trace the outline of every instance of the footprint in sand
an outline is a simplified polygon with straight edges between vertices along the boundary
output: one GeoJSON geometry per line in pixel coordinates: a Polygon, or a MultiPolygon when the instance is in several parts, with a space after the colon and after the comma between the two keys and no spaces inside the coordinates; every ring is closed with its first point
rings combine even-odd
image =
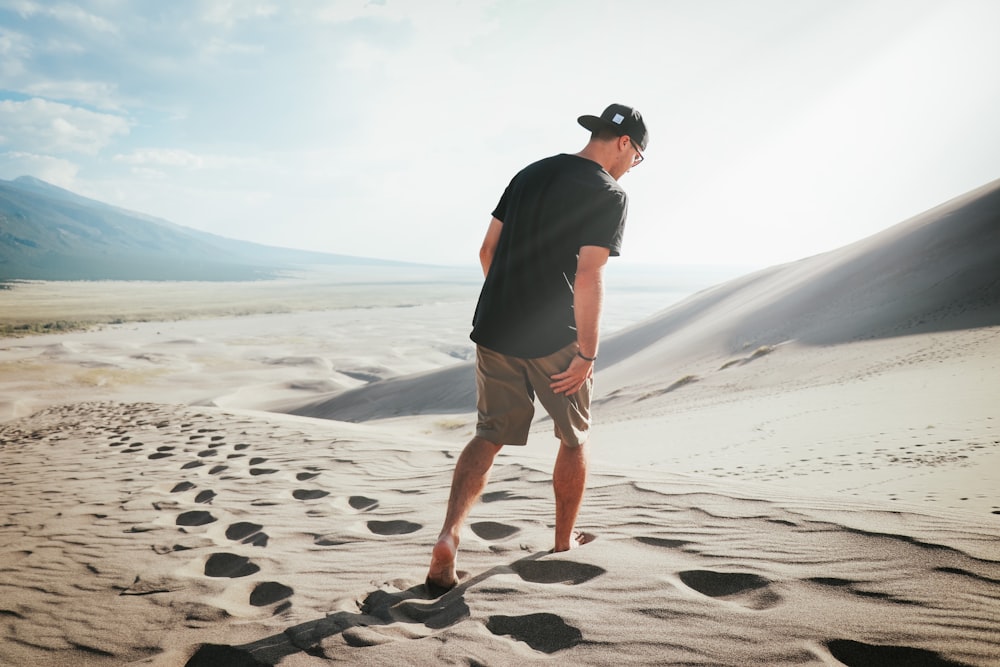
{"type": "Polygon", "coordinates": [[[782,597],[768,588],[772,581],[754,574],[744,573],[727,573],[704,570],[681,571],[678,576],[685,585],[706,596],[732,601],[750,609],[761,610],[771,608],[780,603],[782,597]]]}
{"type": "Polygon", "coordinates": [[[221,552],[211,554],[205,564],[204,570],[205,576],[220,578],[238,578],[252,575],[261,570],[259,566],[251,562],[248,557],[221,552]]]}
{"type": "Polygon", "coordinates": [[[224,533],[228,540],[241,541],[245,544],[250,544],[254,546],[266,547],[269,537],[266,533],[260,532],[263,527],[259,524],[248,522],[237,522],[229,526],[224,533]]]}
{"type": "Polygon", "coordinates": [[[319,472],[301,472],[296,474],[296,479],[299,481],[307,481],[313,479],[319,475],[319,472]]]}
{"type": "Polygon", "coordinates": [[[203,503],[210,503],[214,499],[217,494],[211,490],[205,490],[198,493],[195,498],[195,502],[200,504],[203,503]]]}
{"type": "Polygon", "coordinates": [[[533,583],[552,584],[560,583],[575,585],[584,583],[606,573],[604,569],[594,565],[556,559],[558,560],[535,560],[517,561],[510,566],[523,580],[533,583]]]}
{"type": "Polygon", "coordinates": [[[191,461],[181,466],[181,470],[188,469],[192,469],[206,465],[200,461],[191,461]]]}
{"type": "Polygon", "coordinates": [[[505,490],[485,493],[481,496],[481,501],[484,503],[489,503],[507,500],[532,499],[528,496],[518,495],[512,492],[505,490]]]}
{"type": "Polygon", "coordinates": [[[420,530],[423,526],[419,524],[403,520],[395,520],[383,521],[373,520],[367,522],[367,527],[372,533],[385,536],[392,535],[400,535],[412,533],[420,530]]]}
{"type": "Polygon", "coordinates": [[[298,500],[312,500],[322,498],[330,494],[329,492],[321,490],[311,489],[313,490],[301,489],[297,489],[292,492],[293,497],[298,500]]]}
{"type": "Polygon", "coordinates": [[[249,601],[252,606],[267,606],[290,597],[294,593],[294,589],[277,582],[260,582],[250,594],[249,601]]]}
{"type": "Polygon", "coordinates": [[[533,649],[550,654],[574,646],[582,641],[582,634],[579,629],[566,623],[561,617],[550,613],[537,613],[521,616],[509,616],[497,615],[489,617],[485,626],[494,634],[511,636],[515,640],[524,642],[533,649]]]}
{"type": "Polygon", "coordinates": [[[455,624],[469,617],[470,609],[462,597],[435,600],[429,604],[424,601],[417,601],[408,599],[400,600],[400,595],[378,590],[368,595],[361,606],[362,613],[376,617],[387,623],[391,623],[401,620],[422,624],[431,629],[440,630],[455,624]]]}
{"type": "Polygon", "coordinates": [[[210,644],[201,644],[193,656],[185,663],[184,667],[268,667],[271,663],[263,662],[257,659],[246,649],[234,646],[210,644]]]}
{"type": "Polygon", "coordinates": [[[257,547],[267,547],[269,536],[265,533],[261,532],[253,535],[243,540],[242,543],[257,547]]]}
{"type": "Polygon", "coordinates": [[[469,527],[476,536],[485,540],[494,541],[506,539],[521,532],[516,526],[490,521],[482,521],[470,524],[469,527]]]}
{"type": "Polygon", "coordinates": [[[183,482],[179,483],[172,488],[170,492],[175,493],[186,491],[192,489],[196,487],[196,485],[188,481],[183,482]]]}
{"type": "Polygon", "coordinates": [[[277,469],[259,468],[252,468],[248,471],[252,476],[256,476],[272,474],[279,472],[277,469]]]}
{"type": "Polygon", "coordinates": [[[261,530],[263,526],[259,524],[248,522],[237,522],[229,526],[226,530],[225,534],[228,539],[233,540],[240,540],[261,530]]]}
{"type": "Polygon", "coordinates": [[[928,650],[903,646],[872,645],[850,640],[836,639],[827,642],[827,646],[834,658],[849,667],[867,667],[876,665],[880,667],[967,667],[963,664],[944,659],[937,653],[928,650]]]}
{"type": "Polygon", "coordinates": [[[646,545],[664,548],[679,548],[692,543],[692,542],[686,540],[662,538],[647,536],[641,536],[634,538],[639,542],[646,545]]]}
{"type": "Polygon", "coordinates": [[[198,510],[184,512],[177,517],[176,521],[176,525],[183,526],[200,526],[215,522],[217,520],[213,515],[206,511],[198,510]]]}
{"type": "Polygon", "coordinates": [[[351,496],[348,501],[349,505],[354,509],[360,511],[365,511],[373,509],[377,507],[379,503],[378,500],[362,496],[351,496]]]}

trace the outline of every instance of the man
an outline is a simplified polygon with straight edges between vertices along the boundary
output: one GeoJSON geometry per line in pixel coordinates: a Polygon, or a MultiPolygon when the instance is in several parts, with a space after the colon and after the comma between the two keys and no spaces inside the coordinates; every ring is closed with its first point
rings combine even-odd
{"type": "Polygon", "coordinates": [[[555,155],[527,166],[511,180],[494,212],[479,254],[485,279],[473,320],[472,340],[477,343],[477,430],[456,464],[444,526],[434,547],[426,584],[431,595],[439,595],[458,584],[455,563],[461,527],[485,486],[496,455],[504,445],[525,445],[533,413],[535,395],[553,420],[560,447],[552,475],[556,507],[554,552],[564,551],[588,539],[573,530],[586,486],[588,438],[593,367],[598,354],[604,266],[610,256],[618,256],[627,212],[627,197],[617,181],[642,160],[649,137],[641,114],[631,107],[612,103],[600,116],[582,115],[577,121],[593,134],[579,153],[555,155]]]}

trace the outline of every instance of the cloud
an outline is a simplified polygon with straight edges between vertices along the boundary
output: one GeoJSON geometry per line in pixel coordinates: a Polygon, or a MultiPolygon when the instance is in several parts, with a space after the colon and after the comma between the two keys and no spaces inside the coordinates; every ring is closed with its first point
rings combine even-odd
{"type": "Polygon", "coordinates": [[[399,4],[390,5],[384,1],[380,2],[369,0],[347,0],[337,3],[319,4],[309,10],[318,21],[326,23],[347,23],[358,19],[371,17],[395,19],[402,18],[403,14],[399,4]]]}
{"type": "Polygon", "coordinates": [[[36,98],[23,101],[8,100],[0,101],[0,127],[4,127],[3,145],[11,150],[38,153],[60,154],[75,153],[94,155],[112,142],[115,137],[129,135],[130,122],[121,116],[95,112],[61,103],[36,98]]]}
{"type": "Polygon", "coordinates": [[[202,157],[188,151],[177,149],[140,149],[127,154],[119,154],[114,156],[113,160],[135,166],[161,166],[191,168],[201,168],[205,166],[206,160],[202,157]]]}
{"type": "MultiPolygon", "coordinates": [[[[171,183],[176,187],[197,191],[204,197],[214,189],[228,188],[252,193],[262,191],[276,178],[282,178],[281,165],[272,158],[258,155],[245,156],[199,153],[183,149],[167,148],[140,148],[127,153],[116,154],[111,159],[112,163],[128,165],[131,176],[146,184],[154,182],[171,183]]],[[[217,204],[233,197],[219,194],[217,204]]]]}
{"type": "Polygon", "coordinates": [[[86,11],[77,5],[68,3],[44,4],[27,0],[18,0],[16,1],[3,3],[2,7],[16,12],[23,18],[28,19],[38,16],[48,17],[76,28],[81,28],[104,33],[117,34],[119,30],[111,21],[86,11]]]}
{"type": "Polygon", "coordinates": [[[73,80],[69,81],[53,80],[31,82],[26,85],[23,91],[32,96],[63,101],[72,101],[103,110],[122,112],[127,103],[119,94],[117,84],[99,81],[87,81],[73,80]]]}
{"type": "Polygon", "coordinates": [[[238,57],[242,57],[260,55],[264,54],[264,48],[260,45],[239,43],[234,41],[221,38],[221,37],[214,36],[206,40],[199,53],[207,58],[238,57]]]}
{"type": "Polygon", "coordinates": [[[202,15],[202,20],[207,23],[220,25],[230,28],[241,22],[271,18],[280,11],[276,6],[268,2],[250,2],[246,0],[235,1],[231,0],[216,0],[208,3],[202,15]]]}
{"type": "Polygon", "coordinates": [[[135,150],[126,154],[116,154],[112,159],[116,162],[149,169],[162,167],[193,170],[206,169],[215,169],[234,170],[245,169],[250,170],[264,168],[269,164],[266,159],[255,157],[242,157],[214,154],[201,154],[182,149],[164,148],[146,148],[135,150]]]}
{"type": "Polygon", "coordinates": [[[0,28],[0,76],[10,77],[24,73],[24,62],[30,54],[30,40],[25,35],[12,31],[0,28]]]}
{"type": "Polygon", "coordinates": [[[0,154],[0,178],[12,179],[22,175],[31,175],[64,188],[70,188],[74,186],[79,167],[74,163],[64,159],[24,152],[12,151],[0,154]]]}

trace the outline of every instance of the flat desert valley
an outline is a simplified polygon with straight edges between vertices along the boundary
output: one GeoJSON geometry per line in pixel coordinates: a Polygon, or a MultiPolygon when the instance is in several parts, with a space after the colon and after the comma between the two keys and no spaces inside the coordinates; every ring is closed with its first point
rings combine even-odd
{"type": "Polygon", "coordinates": [[[996,184],[843,249],[715,283],[612,283],[596,381],[590,481],[578,526],[598,539],[570,552],[550,553],[553,516],[550,475],[557,443],[540,413],[527,448],[505,448],[465,530],[459,553],[460,585],[440,598],[430,598],[422,583],[444,511],[455,458],[476,427],[469,323],[479,284],[470,272],[315,278],[306,275],[262,283],[26,283],[0,292],[4,322],[104,321],[87,329],[0,339],[0,664],[7,665],[706,665],[1000,665],[1000,230],[996,184]]]}

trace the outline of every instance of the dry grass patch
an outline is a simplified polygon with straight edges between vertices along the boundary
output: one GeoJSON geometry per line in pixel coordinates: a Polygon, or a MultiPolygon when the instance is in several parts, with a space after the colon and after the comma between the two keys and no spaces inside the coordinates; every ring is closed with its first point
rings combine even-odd
{"type": "Polygon", "coordinates": [[[759,347],[747,357],[731,360],[722,365],[719,370],[724,370],[737,365],[744,365],[762,357],[772,353],[778,348],[774,345],[764,345],[759,347]]]}
{"type": "Polygon", "coordinates": [[[167,371],[163,369],[132,369],[110,368],[92,368],[73,374],[73,382],[80,386],[100,388],[112,388],[145,384],[154,378],[163,374],[167,371]]]}
{"type": "Polygon", "coordinates": [[[458,430],[466,426],[467,424],[465,420],[455,419],[443,419],[435,422],[435,426],[442,430],[449,431],[453,431],[458,430]]]}
{"type": "Polygon", "coordinates": [[[700,380],[699,376],[689,374],[682,377],[667,387],[657,390],[645,393],[636,400],[641,401],[666,394],[676,390],[682,387],[696,382],[700,380]]]}

